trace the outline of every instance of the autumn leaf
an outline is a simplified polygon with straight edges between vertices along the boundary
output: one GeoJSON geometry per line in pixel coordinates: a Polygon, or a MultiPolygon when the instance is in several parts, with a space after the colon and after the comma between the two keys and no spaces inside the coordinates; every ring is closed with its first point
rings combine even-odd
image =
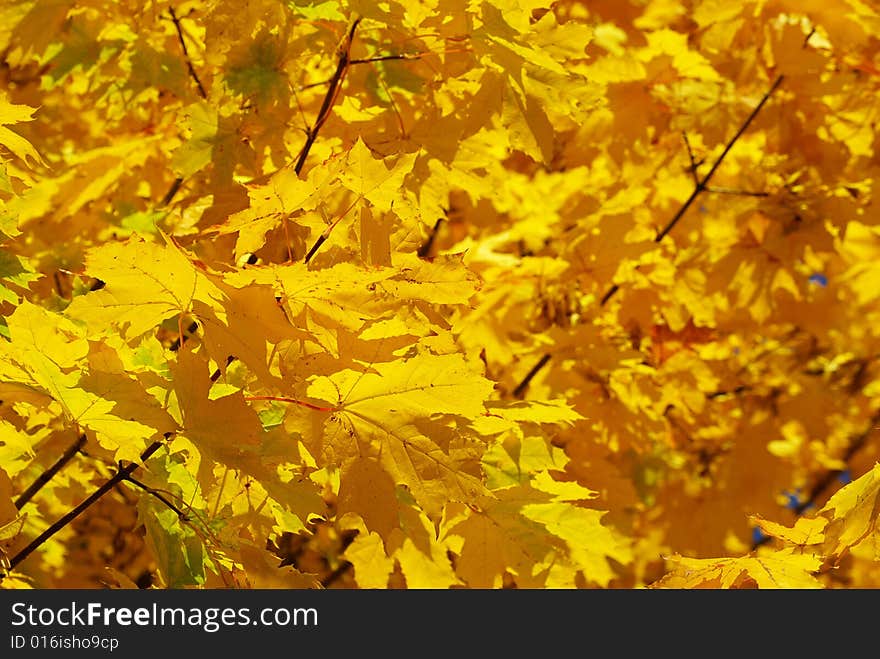
{"type": "Polygon", "coordinates": [[[201,269],[176,246],[169,241],[163,246],[133,236],[125,243],[111,243],[92,252],[86,266],[88,274],[107,283],[102,289],[75,300],[67,310],[70,316],[96,326],[106,326],[112,323],[120,327],[127,338],[135,338],[156,327],[164,320],[189,312],[194,301],[199,300],[209,304],[218,304],[223,298],[223,294],[201,269]]]}
{"type": "Polygon", "coordinates": [[[534,0],[407,3],[354,0],[218,3],[198,1],[146,11],[131,3],[5,3],[0,12],[0,438],[0,527],[5,587],[314,588],[874,588],[878,583],[877,485],[880,328],[877,212],[878,10],[861,0],[553,3],[534,0]]]}
{"type": "Polygon", "coordinates": [[[6,126],[32,121],[35,109],[27,106],[10,103],[7,94],[3,93],[0,97],[0,145],[29,165],[29,158],[37,164],[44,164],[43,160],[33,145],[16,132],[6,126]]]}
{"type": "Polygon", "coordinates": [[[821,584],[813,575],[821,566],[821,560],[813,556],[778,552],[768,556],[715,559],[692,559],[680,557],[674,559],[674,569],[654,586],[660,588],[746,588],[755,587],[763,589],[803,589],[822,588],[821,584]]]}

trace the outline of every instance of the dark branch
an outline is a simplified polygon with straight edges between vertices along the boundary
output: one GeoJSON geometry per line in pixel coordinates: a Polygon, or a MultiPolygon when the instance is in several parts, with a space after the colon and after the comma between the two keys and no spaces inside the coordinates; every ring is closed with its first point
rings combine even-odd
{"type": "Polygon", "coordinates": [[[757,191],[748,191],[729,188],[707,187],[705,192],[711,193],[741,196],[765,197],[769,196],[769,192],[757,191]]]}
{"type": "Polygon", "coordinates": [[[603,296],[600,301],[600,306],[604,306],[619,290],[619,284],[613,284],[609,289],[603,296]]]}
{"type": "Polygon", "coordinates": [[[180,22],[173,8],[169,8],[169,13],[176,29],[190,76],[192,77],[197,86],[199,93],[202,98],[207,100],[207,94],[195,70],[189,55],[180,23],[180,22]]]}
{"type": "Polygon", "coordinates": [[[805,37],[802,46],[802,48],[806,48],[808,45],[811,38],[816,32],[816,28],[812,27],[810,31],[805,37]]]}
{"type": "Polygon", "coordinates": [[[305,263],[309,263],[310,260],[326,240],[328,236],[325,231],[321,236],[320,235],[309,251],[306,255],[304,261],[305,263]]]}
{"type": "Polygon", "coordinates": [[[183,181],[183,177],[177,177],[173,182],[169,189],[163,198],[160,203],[160,207],[164,207],[168,205],[174,197],[179,190],[181,186],[183,181]]]}
{"type": "Polygon", "coordinates": [[[746,391],[751,390],[752,386],[743,384],[744,385],[739,385],[734,388],[730,390],[721,390],[710,393],[706,395],[706,398],[711,400],[722,397],[730,395],[737,395],[746,391]]]}
{"type": "MultiPolygon", "coordinates": [[[[655,244],[661,242],[672,230],[676,226],[693,203],[702,192],[706,191],[711,180],[729,152],[747,129],[766,103],[770,97],[783,81],[784,76],[780,75],[775,80],[771,86],[734,135],[729,141],[706,175],[697,183],[693,191],[674,216],[658,234],[654,240],[655,244]]],[[[619,289],[618,285],[614,284],[602,298],[600,306],[604,306],[619,289]]]]}
{"type": "MultiPolygon", "coordinates": [[[[215,382],[221,377],[221,371],[219,367],[211,374],[210,378],[211,382],[215,382]]],[[[237,358],[231,355],[226,358],[226,365],[227,367],[237,358]]]]}
{"type": "MultiPolygon", "coordinates": [[[[85,500],[54,523],[11,559],[9,563],[9,570],[13,569],[45,542],[59,531],[70,523],[108,492],[114,489],[117,484],[125,479],[141,465],[137,462],[133,462],[124,467],[120,466],[116,474],[85,500]]],[[[155,441],[140,456],[141,464],[150,457],[164,444],[160,441],[155,441]]]]}
{"type": "Polygon", "coordinates": [[[420,59],[421,55],[393,54],[378,56],[368,58],[354,59],[350,60],[348,64],[353,65],[377,62],[381,61],[400,60],[411,60],[420,59]]]}
{"type": "Polygon", "coordinates": [[[544,366],[548,363],[551,358],[550,353],[545,353],[526,375],[513,391],[513,396],[517,398],[521,398],[533,379],[544,366]]]}
{"type": "Polygon", "coordinates": [[[306,141],[301,151],[297,162],[294,168],[296,175],[300,174],[313,144],[321,128],[329,116],[337,95],[337,90],[343,79],[349,64],[349,56],[351,44],[357,27],[361,19],[357,18],[353,23],[344,44],[340,49],[339,58],[336,69],[330,80],[330,85],[326,93],[314,125],[309,129],[306,141]]]}
{"type": "Polygon", "coordinates": [[[686,146],[690,161],[690,166],[689,170],[692,176],[695,185],[699,185],[698,168],[702,161],[698,163],[696,160],[687,136],[686,132],[683,131],[682,134],[684,142],[686,146]]]}
{"type": "Polygon", "coordinates": [[[173,503],[160,491],[150,487],[132,476],[128,475],[123,480],[136,486],[148,494],[154,497],[165,505],[177,514],[181,521],[189,521],[189,515],[182,510],[173,503]]]}
{"type": "Polygon", "coordinates": [[[16,508],[20,510],[23,506],[31,500],[35,494],[53,478],[73,457],[82,447],[86,441],[86,435],[82,434],[75,442],[68,447],[60,458],[50,467],[42,473],[37,478],[16,500],[14,504],[16,508]]]}
{"type": "Polygon", "coordinates": [[[328,588],[341,578],[344,574],[353,568],[353,564],[347,561],[344,561],[335,569],[321,579],[321,584],[324,588],[328,588]]]}
{"type": "Polygon", "coordinates": [[[421,259],[430,256],[440,227],[444,220],[444,218],[439,218],[435,223],[427,239],[420,247],[417,252],[417,254],[421,259]]]}
{"type": "Polygon", "coordinates": [[[189,334],[192,334],[196,332],[198,328],[198,324],[196,321],[192,321],[187,327],[183,336],[180,336],[175,339],[170,346],[169,349],[176,352],[180,348],[181,344],[187,340],[189,334]]]}
{"type": "MultiPolygon", "coordinates": [[[[339,58],[336,70],[330,81],[330,85],[326,93],[314,125],[308,130],[307,138],[294,168],[295,173],[299,175],[302,170],[311,148],[321,128],[329,116],[338,95],[338,90],[350,63],[349,57],[352,41],[361,18],[356,18],[352,25],[344,43],[339,50],[339,58]]],[[[328,237],[330,226],[316,241],[309,250],[303,262],[308,263],[328,237]]]]}
{"type": "MultiPolygon", "coordinates": [[[[349,66],[383,61],[396,60],[414,60],[421,59],[421,54],[392,54],[388,55],[367,58],[351,59],[347,61],[349,66]]],[[[333,81],[333,77],[321,81],[305,84],[297,88],[301,91],[329,84],[333,81]]]]}

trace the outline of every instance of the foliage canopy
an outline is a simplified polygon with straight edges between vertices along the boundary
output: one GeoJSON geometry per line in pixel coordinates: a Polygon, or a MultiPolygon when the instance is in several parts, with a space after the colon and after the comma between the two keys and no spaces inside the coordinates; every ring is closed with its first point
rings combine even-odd
{"type": "Polygon", "coordinates": [[[880,432],[880,130],[880,12],[865,0],[392,0],[120,1],[5,0],[0,8],[0,533],[5,587],[564,587],[880,587],[880,432]]]}

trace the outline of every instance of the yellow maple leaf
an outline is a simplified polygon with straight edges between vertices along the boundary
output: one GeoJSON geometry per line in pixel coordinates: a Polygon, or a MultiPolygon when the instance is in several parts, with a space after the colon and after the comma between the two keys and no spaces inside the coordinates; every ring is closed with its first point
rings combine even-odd
{"type": "Polygon", "coordinates": [[[825,537],[824,530],[829,521],[825,517],[807,518],[801,518],[797,520],[794,526],[790,528],[770,520],[766,520],[758,516],[754,516],[750,519],[767,535],[781,540],[787,544],[799,547],[813,546],[823,542],[825,537]]]}
{"type": "Polygon", "coordinates": [[[400,193],[404,179],[412,169],[417,154],[406,154],[399,157],[389,168],[383,159],[375,157],[360,137],[347,154],[345,166],[340,175],[339,180],[345,187],[356,193],[359,197],[367,200],[378,210],[387,212],[391,210],[395,199],[400,193]]]}
{"type": "Polygon", "coordinates": [[[12,341],[0,343],[1,364],[0,381],[15,384],[28,390],[36,391],[56,401],[69,421],[94,431],[99,442],[106,448],[115,451],[118,459],[136,460],[150,439],[171,429],[174,425],[157,400],[146,393],[137,380],[124,374],[103,372],[100,347],[91,350],[82,330],[69,320],[24,301],[8,319],[12,341]]]}
{"type": "Polygon", "coordinates": [[[87,322],[96,332],[104,332],[109,326],[117,326],[127,339],[135,338],[158,326],[164,320],[191,311],[193,301],[198,299],[215,307],[224,297],[222,292],[184,252],[167,238],[165,246],[148,242],[134,235],[125,243],[109,243],[89,251],[85,270],[92,276],[105,281],[106,287],[75,299],[67,309],[68,316],[87,322]]]}
{"type": "Polygon", "coordinates": [[[25,105],[10,104],[7,93],[3,91],[0,95],[0,144],[26,163],[30,158],[38,164],[44,164],[43,160],[31,143],[5,126],[18,123],[32,121],[35,109],[25,105]]]}
{"type": "Polygon", "coordinates": [[[880,228],[853,221],[848,223],[845,236],[839,246],[839,251],[851,264],[842,279],[849,283],[859,303],[864,304],[876,300],[880,295],[880,228]]]}
{"type": "Polygon", "coordinates": [[[830,498],[817,515],[828,519],[828,523],[824,530],[825,539],[822,548],[824,554],[839,557],[847,550],[858,543],[870,533],[875,532],[880,518],[880,463],[876,463],[870,471],[841,489],[830,498]]]}
{"type": "Polygon", "coordinates": [[[443,421],[444,414],[473,419],[484,412],[484,402],[494,387],[492,383],[474,371],[460,354],[432,355],[424,353],[411,358],[373,365],[369,372],[359,372],[349,369],[332,375],[313,377],[307,392],[310,397],[328,402],[335,410],[327,422],[322,450],[327,458],[340,463],[346,458],[362,455],[364,451],[375,454],[396,483],[406,484],[420,503],[428,510],[436,511],[449,497],[466,500],[485,489],[475,472],[479,453],[465,444],[456,449],[442,444],[454,441],[454,433],[443,421]]]}
{"type": "Polygon", "coordinates": [[[822,565],[821,558],[806,554],[794,554],[786,549],[769,555],[731,558],[696,559],[680,557],[673,558],[674,569],[651,587],[684,589],[701,588],[745,588],[757,586],[762,589],[811,589],[822,588],[821,584],[813,575],[822,565]]]}
{"type": "Polygon", "coordinates": [[[370,589],[381,589],[387,586],[389,576],[394,568],[394,560],[387,556],[381,537],[376,533],[360,533],[346,550],[343,555],[354,567],[356,581],[361,588],[370,589]]]}

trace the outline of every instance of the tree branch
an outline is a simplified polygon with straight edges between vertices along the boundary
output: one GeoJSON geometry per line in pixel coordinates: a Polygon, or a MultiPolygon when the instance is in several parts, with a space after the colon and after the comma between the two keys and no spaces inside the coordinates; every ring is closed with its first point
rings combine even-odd
{"type": "Polygon", "coordinates": [[[551,357],[550,353],[545,353],[526,375],[513,391],[513,396],[517,398],[521,398],[532,380],[537,374],[549,361],[551,357]]]}
{"type": "Polygon", "coordinates": [[[768,192],[760,191],[751,191],[720,187],[707,187],[706,192],[710,193],[731,195],[738,196],[766,197],[770,196],[768,192]]]}
{"type": "Polygon", "coordinates": [[[340,579],[345,574],[353,568],[353,564],[348,561],[343,561],[339,566],[321,579],[320,583],[324,588],[328,588],[340,579]]]}
{"type": "MultiPolygon", "coordinates": [[[[13,569],[45,542],[59,531],[70,523],[113,488],[120,482],[124,480],[141,465],[136,461],[124,467],[120,466],[116,474],[101,486],[80,504],[54,523],[11,559],[9,563],[9,570],[13,569]]],[[[163,446],[163,442],[155,441],[140,455],[140,463],[144,462],[163,446]]]]}
{"type": "Polygon", "coordinates": [[[417,256],[421,258],[427,258],[431,256],[434,244],[439,230],[445,218],[438,218],[436,221],[425,242],[421,245],[417,251],[417,256]]]}
{"type": "Polygon", "coordinates": [[[175,353],[188,338],[188,335],[193,334],[197,331],[199,326],[196,321],[192,321],[187,327],[184,333],[177,337],[171,344],[168,349],[175,353]]]}
{"type": "Polygon", "coordinates": [[[180,21],[175,12],[173,7],[169,7],[169,13],[176,29],[179,41],[181,45],[182,49],[189,73],[195,82],[197,86],[199,93],[202,98],[207,100],[207,94],[195,70],[189,55],[180,23],[180,21]]]}
{"type": "Polygon", "coordinates": [[[35,494],[53,478],[76,454],[86,442],[86,435],[82,434],[74,443],[69,446],[58,460],[50,467],[39,475],[37,479],[18,497],[14,503],[15,507],[19,510],[31,500],[35,494]]]}
{"type": "MultiPolygon", "coordinates": [[[[770,97],[783,81],[784,76],[780,75],[774,81],[771,86],[734,135],[729,141],[706,175],[702,179],[698,179],[696,169],[700,163],[696,161],[686,134],[683,134],[691,165],[690,169],[694,178],[695,186],[693,191],[674,216],[653,240],[658,244],[678,223],[699,195],[705,191],[709,191],[708,185],[714,175],[727,155],[761,110],[770,97]]],[[[550,360],[550,354],[544,354],[522,382],[514,389],[514,395],[521,395],[534,375],[550,360]]],[[[600,307],[604,307],[619,290],[620,286],[615,283],[606,292],[600,300],[600,307]]],[[[736,192],[742,194],[753,196],[767,196],[763,193],[736,192]]],[[[731,193],[726,188],[710,190],[714,192],[731,193]]]]}
{"type": "MultiPolygon", "coordinates": [[[[796,506],[794,510],[799,515],[803,514],[806,510],[813,506],[822,494],[836,478],[837,479],[845,470],[830,470],[818,481],[814,485],[811,489],[807,498],[796,506]]],[[[847,463],[857,451],[861,449],[867,441],[873,431],[877,428],[880,423],[880,409],[870,419],[869,425],[865,431],[854,437],[843,456],[843,462],[847,463]]]]}
{"type": "Polygon", "coordinates": [[[183,182],[183,177],[176,177],[169,189],[164,196],[160,203],[160,207],[164,207],[168,205],[179,190],[183,182]]]}
{"type": "Polygon", "coordinates": [[[349,60],[349,65],[354,65],[384,61],[399,60],[414,60],[419,59],[423,56],[420,54],[387,54],[389,55],[376,56],[367,58],[353,59],[349,60]]]}
{"type": "Polygon", "coordinates": [[[686,132],[682,131],[683,140],[686,146],[690,161],[689,173],[690,172],[695,185],[699,185],[698,168],[702,161],[698,162],[696,160],[689,141],[686,132]]]}
{"type": "Polygon", "coordinates": [[[343,79],[348,67],[351,44],[357,27],[361,19],[356,18],[350,29],[345,41],[339,50],[339,58],[336,69],[330,80],[330,85],[326,93],[314,125],[308,130],[306,141],[301,151],[294,169],[296,175],[300,174],[313,144],[321,128],[329,116],[337,95],[337,91],[343,79]]]}
{"type": "Polygon", "coordinates": [[[132,476],[130,474],[121,480],[131,483],[148,494],[154,497],[176,513],[181,521],[189,521],[189,515],[182,510],[173,503],[160,491],[150,487],[132,476]]]}
{"type": "MultiPolygon", "coordinates": [[[[321,128],[329,116],[338,95],[338,90],[350,63],[349,56],[353,38],[361,18],[356,18],[353,23],[344,42],[339,49],[339,57],[336,70],[330,81],[330,85],[326,93],[314,125],[309,129],[306,140],[294,168],[295,173],[299,176],[307,158],[310,150],[321,128]]],[[[305,258],[305,263],[308,263],[329,235],[330,226],[318,238],[309,250],[305,258]]]]}
{"type": "MultiPolygon", "coordinates": [[[[709,183],[729,152],[747,129],[766,103],[770,97],[783,81],[784,76],[780,75],[775,80],[771,86],[734,135],[729,141],[706,175],[697,182],[693,191],[674,216],[658,234],[654,240],[655,244],[661,242],[672,230],[676,226],[693,203],[702,192],[706,191],[709,183]]],[[[600,306],[604,306],[619,290],[619,285],[614,284],[601,299],[600,306]]]]}

